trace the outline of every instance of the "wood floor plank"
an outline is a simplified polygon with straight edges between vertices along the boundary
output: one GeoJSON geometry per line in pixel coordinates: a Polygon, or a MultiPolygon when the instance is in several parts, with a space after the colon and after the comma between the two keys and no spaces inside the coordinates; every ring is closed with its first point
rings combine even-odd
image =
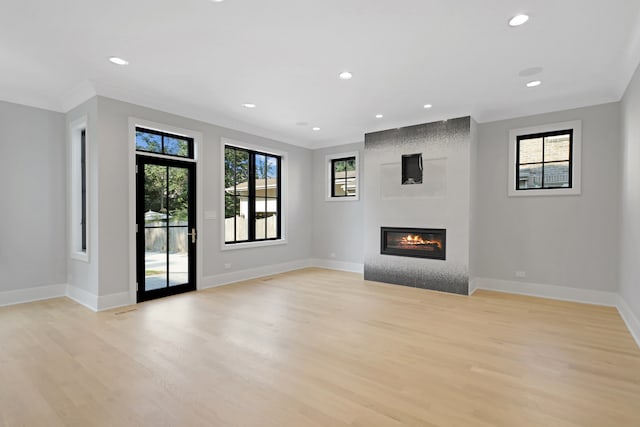
{"type": "Polygon", "coordinates": [[[640,426],[640,351],[614,308],[481,291],[469,297],[364,281],[360,275],[320,269],[306,269],[95,314],[64,298],[0,308],[0,426],[127,426],[131,425],[156,426],[451,426],[640,426]]]}

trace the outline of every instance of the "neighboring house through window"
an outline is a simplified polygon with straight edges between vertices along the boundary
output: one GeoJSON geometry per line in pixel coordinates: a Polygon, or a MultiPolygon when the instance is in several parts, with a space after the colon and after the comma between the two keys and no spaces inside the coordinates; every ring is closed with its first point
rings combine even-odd
{"type": "Polygon", "coordinates": [[[524,129],[512,130],[510,134],[510,160],[511,164],[510,171],[509,196],[528,195],[571,195],[580,194],[580,155],[581,149],[580,132],[580,121],[575,121],[524,129]]]}
{"type": "Polygon", "coordinates": [[[358,153],[341,153],[327,156],[327,200],[358,200],[359,196],[358,159],[358,153]]]}
{"type": "Polygon", "coordinates": [[[281,239],[282,235],[281,229],[282,221],[281,178],[282,160],[281,156],[229,145],[225,145],[224,155],[225,177],[225,228],[225,243],[230,244],[236,243],[275,240],[281,239]]]}

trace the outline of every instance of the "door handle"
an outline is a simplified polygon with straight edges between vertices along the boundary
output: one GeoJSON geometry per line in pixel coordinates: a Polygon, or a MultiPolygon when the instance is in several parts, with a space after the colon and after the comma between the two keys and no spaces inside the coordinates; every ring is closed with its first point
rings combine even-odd
{"type": "Polygon", "coordinates": [[[187,236],[191,236],[191,241],[192,243],[196,243],[197,233],[195,228],[192,228],[190,233],[186,233],[189,235],[187,236]]]}

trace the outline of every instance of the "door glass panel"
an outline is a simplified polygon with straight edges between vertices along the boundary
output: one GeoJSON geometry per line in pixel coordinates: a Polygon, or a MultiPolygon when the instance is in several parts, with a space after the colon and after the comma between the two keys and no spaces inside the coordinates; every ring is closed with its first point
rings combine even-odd
{"type": "Polygon", "coordinates": [[[169,226],[188,226],[188,198],[189,194],[188,185],[188,170],[183,168],[168,167],[168,178],[169,178],[167,190],[169,221],[169,226]]]}
{"type": "Polygon", "coordinates": [[[153,290],[167,287],[167,271],[168,273],[167,258],[165,252],[167,237],[166,227],[145,227],[145,290],[153,290]]]}
{"type": "Polygon", "coordinates": [[[174,286],[184,284],[189,282],[188,243],[190,236],[188,236],[189,228],[187,227],[174,227],[169,227],[169,244],[169,286],[174,286]]]}
{"type": "MultiPolygon", "coordinates": [[[[193,172],[191,165],[180,166],[170,165],[164,160],[147,160],[139,164],[143,167],[143,181],[139,182],[138,207],[144,209],[144,235],[140,234],[138,238],[144,238],[139,247],[144,243],[144,276],[140,271],[138,278],[143,277],[143,286],[140,290],[142,300],[188,290],[184,285],[196,287],[193,278],[193,246],[189,233],[195,225],[190,223],[191,195],[190,177],[193,172]],[[168,289],[176,286],[175,292],[168,289]],[[151,290],[152,294],[145,294],[151,290]]],[[[142,284],[140,278],[137,283],[142,284]]]]}

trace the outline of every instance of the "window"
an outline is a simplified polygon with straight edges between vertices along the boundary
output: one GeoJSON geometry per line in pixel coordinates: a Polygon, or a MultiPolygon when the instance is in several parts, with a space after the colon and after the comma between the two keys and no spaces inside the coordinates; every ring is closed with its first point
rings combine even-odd
{"type": "Polygon", "coordinates": [[[89,208],[88,204],[89,196],[89,167],[90,140],[87,128],[88,119],[85,115],[69,124],[69,161],[70,167],[69,180],[69,233],[70,255],[72,259],[89,262],[89,208]]]}
{"type": "Polygon", "coordinates": [[[327,156],[327,200],[358,200],[359,195],[358,190],[358,157],[357,153],[344,153],[327,156]]]}
{"type": "Polygon", "coordinates": [[[193,142],[193,138],[176,135],[154,130],[136,127],[136,151],[145,152],[164,155],[177,157],[194,158],[193,142]]]}
{"type": "Polygon", "coordinates": [[[255,151],[249,149],[225,145],[224,154],[225,189],[224,194],[225,216],[225,243],[230,244],[236,243],[275,240],[281,239],[281,192],[281,179],[282,157],[277,155],[255,151]]]}
{"type": "Polygon", "coordinates": [[[86,163],[86,129],[82,129],[80,139],[80,159],[81,189],[81,196],[80,194],[81,202],[81,251],[86,253],[87,247],[87,194],[86,163]]]}
{"type": "Polygon", "coordinates": [[[517,175],[516,182],[518,190],[531,190],[555,188],[571,188],[572,184],[571,177],[571,152],[573,133],[571,129],[559,131],[528,135],[517,136],[517,175]]]}
{"type": "Polygon", "coordinates": [[[510,157],[511,165],[510,171],[509,196],[530,195],[571,195],[580,194],[580,121],[570,122],[511,131],[510,157]]]}

